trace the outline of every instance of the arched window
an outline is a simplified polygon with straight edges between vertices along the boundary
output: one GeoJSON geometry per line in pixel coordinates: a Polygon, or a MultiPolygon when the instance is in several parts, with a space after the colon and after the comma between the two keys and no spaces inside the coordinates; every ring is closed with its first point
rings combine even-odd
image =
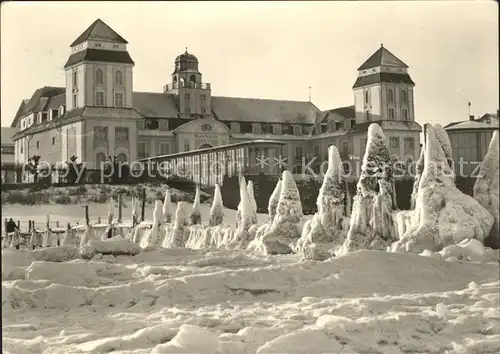
{"type": "Polygon", "coordinates": [[[127,158],[126,154],[122,153],[121,153],[119,154],[118,154],[117,158],[118,162],[123,163],[127,162],[127,158]]]}
{"type": "Polygon", "coordinates": [[[103,73],[101,69],[97,69],[96,72],[96,84],[103,84],[103,73]]]}
{"type": "Polygon", "coordinates": [[[369,103],[369,93],[367,90],[365,93],[365,103],[369,103]]]}
{"type": "Polygon", "coordinates": [[[196,83],[196,77],[194,74],[190,76],[190,80],[191,82],[196,83]]]}
{"type": "Polygon", "coordinates": [[[77,78],[77,71],[75,71],[77,70],[73,71],[73,89],[77,89],[77,83],[78,85],[77,78]]]}
{"type": "Polygon", "coordinates": [[[103,153],[98,153],[96,156],[96,167],[97,169],[104,168],[104,164],[107,160],[105,154],[103,153]]]}
{"type": "Polygon", "coordinates": [[[393,90],[391,89],[389,89],[388,92],[388,100],[389,102],[393,102],[394,98],[393,90]]]}
{"type": "Polygon", "coordinates": [[[122,72],[118,70],[115,75],[116,76],[116,80],[115,80],[117,85],[122,85],[123,83],[123,79],[122,72]]]}
{"type": "Polygon", "coordinates": [[[403,102],[407,102],[407,92],[405,90],[401,90],[401,94],[400,92],[401,97],[401,101],[403,102]]]}

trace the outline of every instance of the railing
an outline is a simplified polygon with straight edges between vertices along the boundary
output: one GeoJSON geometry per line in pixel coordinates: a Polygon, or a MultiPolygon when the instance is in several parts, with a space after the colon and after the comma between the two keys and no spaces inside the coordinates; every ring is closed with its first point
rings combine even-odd
{"type": "Polygon", "coordinates": [[[184,88],[201,89],[208,90],[212,89],[210,83],[196,83],[192,82],[184,83],[180,82],[182,83],[176,83],[164,85],[164,92],[168,92],[175,89],[184,88]]]}

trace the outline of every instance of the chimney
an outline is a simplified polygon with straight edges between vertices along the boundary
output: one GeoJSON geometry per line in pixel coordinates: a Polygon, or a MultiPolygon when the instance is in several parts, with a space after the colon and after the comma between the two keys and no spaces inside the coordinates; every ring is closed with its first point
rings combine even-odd
{"type": "Polygon", "coordinates": [[[469,115],[469,121],[474,121],[475,120],[474,117],[475,119],[474,115],[469,115]]]}

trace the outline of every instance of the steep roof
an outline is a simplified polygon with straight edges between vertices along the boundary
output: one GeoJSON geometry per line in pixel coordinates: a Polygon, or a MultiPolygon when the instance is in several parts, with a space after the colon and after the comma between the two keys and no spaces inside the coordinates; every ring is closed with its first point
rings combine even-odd
{"type": "Polygon", "coordinates": [[[381,66],[387,66],[405,68],[409,67],[402,61],[393,54],[382,45],[382,46],[360,66],[357,70],[362,70],[376,67],[381,66]]]}
{"type": "Polygon", "coordinates": [[[70,56],[68,60],[64,66],[65,69],[78,63],[85,61],[112,62],[117,63],[134,64],[134,62],[127,51],[119,51],[96,49],[86,49],[75,53],[70,56]]]}
{"type": "Polygon", "coordinates": [[[23,99],[21,102],[20,106],[19,106],[17,111],[11,124],[11,127],[15,127],[20,117],[22,116],[26,106],[29,101],[28,99],[23,99]]]}
{"type": "Polygon", "coordinates": [[[12,138],[17,132],[18,131],[17,128],[11,127],[1,127],[1,143],[2,145],[6,145],[13,144],[14,142],[12,138]]]}
{"type": "Polygon", "coordinates": [[[308,124],[314,124],[319,110],[315,105],[310,102],[304,101],[287,101],[267,99],[224,97],[212,96],[212,111],[218,120],[227,121],[254,122],[308,124]]]}
{"type": "Polygon", "coordinates": [[[133,92],[133,105],[136,110],[140,113],[146,117],[153,118],[173,118],[178,116],[178,110],[175,103],[175,95],[169,94],[158,93],[142,92],[133,92]]]}
{"type": "MultiPolygon", "coordinates": [[[[64,96],[65,91],[65,87],[54,87],[46,86],[36,90],[33,94],[29,100],[23,100],[20,106],[24,106],[21,112],[18,108],[18,112],[14,118],[11,127],[16,127],[18,123],[20,117],[29,114],[47,110],[48,103],[56,96],[64,96]],[[26,103],[23,101],[27,101],[26,103]]],[[[58,100],[54,100],[54,102],[60,102],[63,106],[65,102],[65,98],[58,98],[58,100]]]]}
{"type": "Polygon", "coordinates": [[[100,19],[97,19],[69,46],[72,47],[82,43],[88,40],[106,41],[111,42],[122,43],[127,44],[128,42],[110,27],[100,19]]]}
{"type": "Polygon", "coordinates": [[[382,72],[384,73],[377,73],[364,76],[359,76],[356,80],[355,84],[352,86],[355,88],[382,82],[387,83],[402,83],[406,84],[415,85],[408,73],[388,73],[382,72]]]}
{"type": "Polygon", "coordinates": [[[346,106],[333,109],[329,110],[329,112],[345,119],[350,119],[355,118],[355,106],[353,105],[349,105],[351,106],[346,106]]]}

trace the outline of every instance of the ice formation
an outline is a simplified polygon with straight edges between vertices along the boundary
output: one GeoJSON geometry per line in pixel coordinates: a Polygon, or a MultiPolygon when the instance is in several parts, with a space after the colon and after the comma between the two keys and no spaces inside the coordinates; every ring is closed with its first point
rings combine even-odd
{"type": "Polygon", "coordinates": [[[195,197],[194,201],[191,214],[190,216],[192,225],[200,224],[202,223],[200,209],[200,193],[201,193],[199,184],[198,186],[197,184],[195,197]]]}
{"type": "Polygon", "coordinates": [[[385,135],[379,125],[372,123],[368,130],[368,139],[367,146],[363,161],[360,178],[357,184],[357,192],[353,202],[353,207],[348,234],[342,249],[339,253],[344,254],[348,252],[364,249],[386,250],[390,243],[397,239],[393,221],[392,182],[392,172],[391,161],[385,135]]]}
{"type": "Polygon", "coordinates": [[[273,192],[269,200],[268,213],[269,211],[269,222],[272,223],[276,214],[277,207],[279,200],[281,192],[282,185],[282,181],[280,177],[277,183],[273,192]]]}
{"type": "Polygon", "coordinates": [[[494,223],[494,217],[473,198],[460,192],[454,184],[454,175],[447,160],[446,155],[436,135],[435,129],[429,125],[427,129],[424,169],[419,184],[415,208],[411,215],[410,224],[403,236],[390,247],[392,251],[420,253],[427,249],[434,252],[439,251],[449,245],[457,244],[468,238],[478,239],[481,243],[487,237],[494,223]]]}
{"type": "Polygon", "coordinates": [[[76,230],[74,230],[68,225],[67,230],[66,228],[65,234],[62,241],[61,246],[63,246],[74,245],[72,246],[78,245],[78,239],[76,235],[76,230]]]}
{"type": "Polygon", "coordinates": [[[500,246],[499,205],[499,132],[495,131],[490,142],[488,151],[481,166],[479,173],[474,186],[474,198],[495,217],[495,222],[489,235],[484,239],[484,245],[498,250],[500,246]]]}
{"type": "Polygon", "coordinates": [[[301,218],[303,217],[302,206],[298,189],[290,171],[284,170],[282,176],[282,186],[279,201],[277,206],[276,215],[270,227],[265,230],[265,234],[262,237],[262,244],[260,248],[267,254],[283,254],[292,253],[296,242],[300,238],[302,229],[301,218]]]}
{"type": "Polygon", "coordinates": [[[155,207],[153,213],[153,224],[151,229],[145,231],[144,236],[141,238],[140,243],[141,248],[146,248],[149,246],[154,246],[158,244],[164,237],[164,229],[162,228],[163,224],[163,209],[161,200],[155,200],[155,207]]]}
{"type": "Polygon", "coordinates": [[[164,239],[162,246],[165,248],[180,248],[185,247],[185,244],[189,235],[189,206],[186,202],[180,201],[177,205],[174,226],[172,230],[168,233],[164,239]]]}
{"type": "Polygon", "coordinates": [[[249,194],[247,185],[243,176],[240,176],[240,202],[238,206],[236,230],[232,242],[229,242],[229,247],[242,249],[246,248],[251,240],[250,237],[249,230],[250,226],[256,223],[256,213],[251,198],[249,194]]]}
{"type": "Polygon", "coordinates": [[[165,197],[163,205],[163,218],[165,223],[171,223],[172,221],[171,201],[171,193],[170,188],[167,188],[165,193],[165,197]]]}
{"type": "Polygon", "coordinates": [[[108,225],[110,225],[114,222],[113,221],[115,210],[114,201],[112,197],[109,198],[108,209],[108,225]]]}
{"type": "Polygon", "coordinates": [[[224,207],[223,205],[221,192],[219,184],[216,184],[215,187],[214,192],[214,196],[211,209],[210,208],[209,221],[209,226],[214,226],[222,224],[223,220],[223,213],[224,207]]]}
{"type": "Polygon", "coordinates": [[[254,223],[258,222],[257,221],[257,205],[254,193],[253,183],[250,179],[247,184],[247,189],[249,197],[250,200],[254,211],[253,222],[254,223]]]}
{"type": "Polygon", "coordinates": [[[416,198],[418,191],[421,176],[424,169],[425,153],[425,143],[424,143],[421,149],[419,158],[416,164],[415,171],[415,176],[412,193],[411,196],[411,205],[410,209],[415,210],[416,198]]]}
{"type": "Polygon", "coordinates": [[[328,167],[321,187],[317,199],[317,205],[318,211],[308,223],[304,226],[301,238],[297,241],[296,253],[300,254],[302,258],[317,260],[324,260],[334,255],[336,250],[343,244],[346,232],[344,228],[344,213],[345,209],[344,204],[346,187],[341,177],[342,169],[342,162],[338,151],[336,147],[331,145],[328,150],[328,167]]]}
{"type": "Polygon", "coordinates": [[[452,149],[450,140],[448,135],[444,129],[441,125],[438,124],[433,126],[436,134],[436,137],[445,155],[446,161],[447,161],[452,173],[454,173],[455,172],[454,167],[454,162],[452,154],[452,149]]]}
{"type": "Polygon", "coordinates": [[[137,225],[139,221],[138,210],[139,203],[139,199],[133,196],[132,199],[132,207],[131,214],[132,220],[132,228],[133,228],[137,225]]]}

